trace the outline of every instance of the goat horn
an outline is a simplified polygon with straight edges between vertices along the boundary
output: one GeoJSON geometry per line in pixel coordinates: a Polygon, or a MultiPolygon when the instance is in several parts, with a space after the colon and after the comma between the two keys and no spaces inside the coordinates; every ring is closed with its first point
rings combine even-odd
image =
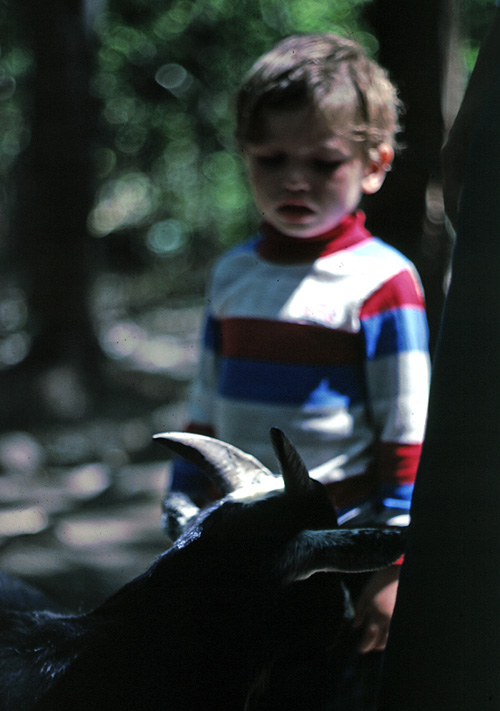
{"type": "Polygon", "coordinates": [[[281,566],[284,579],[288,582],[303,580],[318,572],[332,572],[357,573],[377,570],[388,566],[397,561],[404,552],[407,529],[394,527],[382,529],[372,528],[350,529],[338,529],[318,531],[305,530],[299,533],[289,545],[281,566]]]}
{"type": "Polygon", "coordinates": [[[294,496],[300,496],[312,486],[312,482],[307,469],[300,455],[293,444],[281,430],[277,428],[271,428],[270,434],[275,453],[279,462],[287,494],[294,496]]]}
{"type": "Polygon", "coordinates": [[[224,496],[244,486],[248,486],[270,476],[276,479],[272,472],[263,465],[255,458],[234,446],[208,436],[183,432],[168,432],[155,435],[154,439],[160,441],[173,452],[183,457],[198,467],[211,478],[224,496]]]}

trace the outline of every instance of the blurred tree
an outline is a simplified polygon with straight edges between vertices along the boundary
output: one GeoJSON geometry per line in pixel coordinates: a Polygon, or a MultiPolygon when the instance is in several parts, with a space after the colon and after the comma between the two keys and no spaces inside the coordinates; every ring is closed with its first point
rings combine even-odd
{"type": "Polygon", "coordinates": [[[378,57],[398,86],[405,109],[401,142],[404,149],[396,158],[383,190],[366,201],[367,222],[372,231],[398,248],[415,262],[423,281],[426,298],[432,351],[435,345],[445,294],[445,289],[453,238],[445,222],[441,188],[440,151],[447,131],[458,108],[465,83],[467,66],[472,69],[479,42],[493,10],[493,4],[487,0],[420,0],[417,4],[411,0],[373,0],[363,8],[363,20],[378,40],[378,57]]]}
{"type": "Polygon", "coordinates": [[[91,151],[97,116],[96,102],[89,99],[91,61],[82,0],[52,0],[44,4],[33,0],[21,0],[15,7],[17,24],[22,39],[31,50],[33,58],[29,103],[31,138],[17,165],[17,192],[9,242],[11,266],[17,271],[27,298],[32,341],[27,357],[14,368],[2,373],[2,391],[10,396],[2,409],[11,421],[37,411],[38,398],[42,400],[47,415],[78,416],[86,411],[88,384],[85,379],[96,372],[101,351],[94,332],[89,306],[89,281],[87,219],[93,197],[91,151]]]}
{"type": "Polygon", "coordinates": [[[422,277],[427,298],[431,341],[433,347],[444,297],[443,279],[449,256],[449,240],[444,223],[444,212],[437,188],[440,178],[440,152],[445,130],[443,98],[448,66],[457,45],[450,42],[455,33],[458,17],[456,0],[420,0],[417,4],[411,0],[374,0],[366,7],[364,15],[379,42],[378,57],[398,86],[405,109],[401,142],[405,148],[395,159],[393,173],[389,175],[383,190],[366,202],[367,222],[372,231],[400,249],[416,263],[422,277]],[[432,183],[436,189],[433,195],[428,193],[432,183]]]}

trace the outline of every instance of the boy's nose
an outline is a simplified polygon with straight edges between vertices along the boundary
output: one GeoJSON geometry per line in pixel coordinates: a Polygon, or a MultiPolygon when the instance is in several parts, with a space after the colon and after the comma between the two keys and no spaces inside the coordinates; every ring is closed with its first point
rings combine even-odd
{"type": "Polygon", "coordinates": [[[284,185],[287,190],[294,191],[304,190],[308,189],[309,185],[307,177],[302,169],[298,168],[291,168],[287,173],[285,177],[284,185]]]}

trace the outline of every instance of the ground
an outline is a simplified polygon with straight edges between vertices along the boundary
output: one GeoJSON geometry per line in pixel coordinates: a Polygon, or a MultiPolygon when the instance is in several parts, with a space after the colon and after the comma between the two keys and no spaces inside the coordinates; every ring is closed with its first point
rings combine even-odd
{"type": "MultiPolygon", "coordinates": [[[[135,412],[133,395],[125,411],[104,407],[89,417],[65,418],[28,428],[4,429],[0,434],[0,570],[20,577],[39,587],[57,602],[72,611],[85,610],[96,605],[146,568],[170,543],[161,529],[161,501],[169,477],[170,465],[168,451],[152,440],[153,433],[181,429],[185,419],[185,393],[195,366],[201,309],[191,304],[151,310],[143,319],[127,320],[115,314],[101,331],[101,340],[111,359],[114,379],[140,397],[140,405],[135,412]]],[[[60,385],[68,382],[60,372],[55,381],[60,385]]]]}

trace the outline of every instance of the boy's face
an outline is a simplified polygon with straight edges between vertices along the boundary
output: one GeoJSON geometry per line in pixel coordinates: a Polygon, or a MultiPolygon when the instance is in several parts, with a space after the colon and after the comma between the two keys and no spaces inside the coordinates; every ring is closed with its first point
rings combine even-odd
{"type": "Polygon", "coordinates": [[[349,124],[347,114],[353,114],[348,108],[338,112],[338,124],[344,113],[342,124],[336,133],[334,122],[328,122],[307,107],[289,110],[267,109],[262,113],[262,139],[245,147],[248,174],[256,205],[265,220],[281,232],[289,236],[305,238],[315,237],[337,226],[343,218],[357,208],[362,194],[376,192],[381,185],[392,160],[392,148],[385,144],[367,158],[360,143],[340,133],[349,124]]]}

